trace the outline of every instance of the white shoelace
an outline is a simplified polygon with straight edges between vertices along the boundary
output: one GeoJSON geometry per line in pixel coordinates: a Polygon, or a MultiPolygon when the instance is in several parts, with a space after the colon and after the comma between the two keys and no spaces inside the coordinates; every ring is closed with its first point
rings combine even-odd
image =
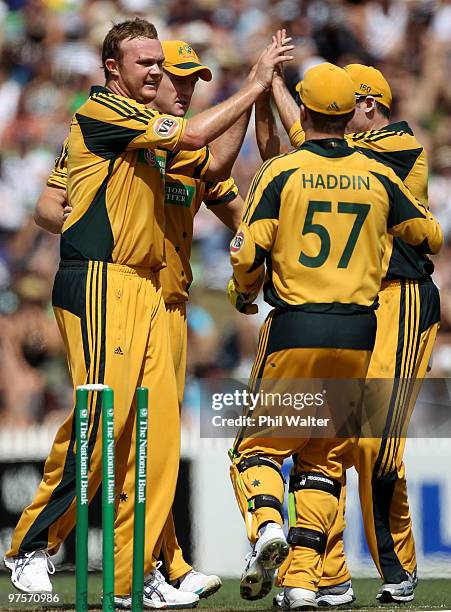
{"type": "Polygon", "coordinates": [[[166,583],[166,581],[159,569],[162,565],[162,561],[158,561],[155,569],[150,572],[145,578],[144,583],[144,588],[151,592],[155,591],[158,587],[159,584],[166,583]]]}
{"type": "Polygon", "coordinates": [[[257,557],[257,553],[255,549],[249,552],[245,555],[245,560],[246,562],[250,562],[252,559],[257,557]]]}
{"type": "Polygon", "coordinates": [[[157,582],[165,582],[164,576],[162,574],[159,570],[159,569],[162,565],[162,561],[158,561],[156,564],[156,569],[151,572],[151,576],[153,574],[155,580],[157,580],[157,582]]]}
{"type": "Polygon", "coordinates": [[[19,557],[16,563],[15,572],[18,579],[26,567],[34,558],[37,553],[42,553],[45,555],[46,563],[46,570],[48,574],[53,575],[55,572],[55,567],[53,563],[50,559],[48,553],[45,551],[39,550],[41,551],[33,551],[29,553],[25,553],[24,555],[19,557]]]}

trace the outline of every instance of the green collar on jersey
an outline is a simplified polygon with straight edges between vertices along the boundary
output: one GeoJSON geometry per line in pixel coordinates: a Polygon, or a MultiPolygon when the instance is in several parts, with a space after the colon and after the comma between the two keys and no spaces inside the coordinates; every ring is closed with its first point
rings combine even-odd
{"type": "Polygon", "coordinates": [[[345,157],[354,154],[356,149],[350,148],[345,139],[335,138],[326,138],[322,139],[314,139],[305,141],[298,150],[306,150],[324,157],[335,158],[345,157]]]}
{"type": "Polygon", "coordinates": [[[113,92],[105,86],[93,85],[90,89],[90,93],[89,95],[91,96],[96,93],[100,93],[113,94],[113,92]]]}
{"type": "Polygon", "coordinates": [[[413,135],[413,131],[412,130],[406,121],[398,121],[400,122],[391,123],[379,129],[378,131],[382,132],[383,131],[398,132],[400,131],[413,135]]]}

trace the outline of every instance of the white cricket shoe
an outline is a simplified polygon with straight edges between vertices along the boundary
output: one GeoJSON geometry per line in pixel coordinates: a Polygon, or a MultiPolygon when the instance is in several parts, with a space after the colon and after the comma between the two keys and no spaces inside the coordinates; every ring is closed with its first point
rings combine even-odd
{"type": "Polygon", "coordinates": [[[180,578],[171,583],[174,587],[186,592],[197,594],[200,598],[207,598],[219,590],[222,585],[221,579],[215,575],[207,575],[192,569],[180,578]]]}
{"type": "MultiPolygon", "coordinates": [[[[158,568],[162,565],[160,561],[155,569],[145,578],[144,584],[143,597],[143,607],[146,609],[177,609],[192,608],[196,607],[199,601],[199,597],[197,594],[179,590],[167,583],[158,568]]],[[[115,596],[114,601],[116,609],[131,609],[132,605],[132,595],[115,596]]]]}
{"type": "MultiPolygon", "coordinates": [[[[316,602],[319,607],[338,607],[349,604],[354,602],[356,598],[353,591],[351,581],[348,581],[341,584],[332,586],[319,588],[316,594],[316,602]]],[[[273,607],[282,609],[284,605],[284,590],[281,590],[273,599],[273,607]]]]}
{"type": "Polygon", "coordinates": [[[42,550],[38,550],[13,557],[4,557],[4,562],[7,568],[11,570],[11,581],[16,588],[27,593],[51,593],[53,588],[49,578],[49,574],[54,574],[55,568],[46,551],[42,550]]]}
{"type": "Polygon", "coordinates": [[[414,590],[418,583],[417,570],[415,569],[411,575],[406,570],[406,580],[402,581],[399,583],[384,583],[376,596],[376,598],[380,603],[409,602],[414,599],[414,590]]]}
{"type": "Polygon", "coordinates": [[[276,523],[269,523],[261,530],[261,534],[254,546],[253,551],[246,556],[246,566],[243,573],[240,584],[240,594],[243,599],[250,600],[255,600],[266,596],[270,591],[272,587],[275,570],[280,566],[288,555],[289,549],[282,527],[276,523]]]}
{"type": "Polygon", "coordinates": [[[353,591],[351,582],[350,580],[340,584],[319,588],[316,594],[316,600],[319,607],[328,607],[330,606],[337,607],[350,604],[354,602],[356,598],[353,591]]]}
{"type": "Polygon", "coordinates": [[[281,609],[283,607],[284,597],[284,589],[283,589],[273,597],[273,608],[277,609],[281,609]]]}
{"type": "Polygon", "coordinates": [[[284,610],[316,610],[318,606],[315,592],[307,589],[294,587],[285,587],[284,590],[277,594],[273,601],[273,607],[284,610]]]}

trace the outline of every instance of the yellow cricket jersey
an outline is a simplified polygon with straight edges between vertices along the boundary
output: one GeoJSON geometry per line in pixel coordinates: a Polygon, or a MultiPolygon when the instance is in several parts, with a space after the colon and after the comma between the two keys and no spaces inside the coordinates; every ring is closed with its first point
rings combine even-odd
{"type": "Polygon", "coordinates": [[[64,224],[61,239],[61,259],[66,260],[96,260],[150,268],[158,271],[164,264],[164,179],[167,153],[177,149],[185,128],[185,120],[157,112],[131,99],[114,94],[107,87],[92,87],[88,100],[77,111],[72,120],[68,142],[67,169],[67,198],[73,211],[64,224]]]}
{"type": "Polygon", "coordinates": [[[429,211],[413,197],[392,169],[352,148],[342,138],[306,141],[298,150],[267,161],[253,179],[247,198],[241,224],[231,246],[231,259],[239,291],[248,293],[255,288],[266,260],[267,276],[264,288],[265,300],[273,306],[294,306],[321,312],[351,312],[374,308],[382,279],[382,262],[388,231],[427,252],[438,252],[443,240],[441,228],[429,211]]]}
{"type": "Polygon", "coordinates": [[[165,196],[166,228],[165,241],[167,268],[163,269],[160,276],[163,288],[164,303],[173,303],[187,300],[189,287],[192,281],[192,273],[190,262],[194,217],[203,201],[209,207],[231,201],[237,196],[238,190],[233,178],[220,182],[207,182],[198,177],[195,169],[201,165],[205,156],[204,149],[196,151],[180,151],[170,162],[170,174],[166,175],[165,196]]]}
{"type": "Polygon", "coordinates": [[[54,167],[47,181],[47,185],[51,187],[55,187],[67,190],[67,158],[68,142],[68,138],[66,138],[61,148],[60,152],[58,156],[55,160],[54,167]]]}
{"type": "MultiPolygon", "coordinates": [[[[378,130],[372,130],[365,132],[346,135],[345,137],[349,145],[360,150],[366,155],[391,167],[411,192],[423,205],[427,206],[428,196],[427,190],[428,176],[428,164],[425,150],[415,137],[410,127],[405,121],[390,124],[378,130]]],[[[400,238],[389,236],[383,262],[383,276],[388,279],[405,278],[419,280],[432,274],[434,269],[432,261],[423,253],[407,244],[400,238]]],[[[290,129],[290,141],[293,146],[298,147],[304,142],[305,136],[299,120],[290,129]]]]}
{"type": "MultiPolygon", "coordinates": [[[[176,303],[188,300],[188,291],[193,278],[190,262],[194,217],[203,201],[209,207],[233,200],[237,196],[238,190],[233,178],[219,182],[208,182],[200,178],[209,160],[208,146],[196,151],[180,151],[175,154],[168,154],[168,163],[165,184],[165,252],[167,267],[162,269],[160,275],[165,303],[176,303]]],[[[54,168],[47,181],[47,185],[64,189],[67,185],[67,139],[55,163],[54,168]]]]}

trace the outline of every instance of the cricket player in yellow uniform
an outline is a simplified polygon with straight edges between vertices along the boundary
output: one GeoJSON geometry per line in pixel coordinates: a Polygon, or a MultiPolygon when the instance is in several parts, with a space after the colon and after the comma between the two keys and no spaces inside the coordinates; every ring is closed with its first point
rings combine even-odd
{"type": "MultiPolygon", "coordinates": [[[[181,408],[185,381],[187,336],[186,305],[192,274],[190,260],[194,217],[203,202],[235,232],[239,222],[243,203],[233,179],[220,182],[206,181],[196,177],[210,156],[207,146],[198,151],[181,151],[174,155],[168,165],[165,181],[165,203],[166,207],[165,248],[167,267],[161,271],[160,277],[170,333],[171,352],[174,363],[179,403],[181,408]]],[[[188,109],[198,79],[211,80],[211,70],[201,63],[193,48],[183,41],[162,41],[164,57],[164,74],[155,100],[151,106],[161,112],[183,117],[188,109]]],[[[162,550],[170,580],[182,590],[195,593],[201,597],[207,597],[215,592],[221,585],[220,579],[213,575],[206,575],[196,571],[184,560],[182,551],[177,541],[172,512],[163,531],[162,550]]],[[[47,182],[48,188],[38,203],[36,218],[39,225],[55,233],[60,233],[62,228],[62,214],[67,184],[67,140],[47,182]]],[[[133,520],[134,480],[134,456],[132,452],[128,461],[129,465],[118,512],[125,512],[124,505],[131,509],[116,536],[116,546],[127,545],[131,532],[133,520]]],[[[238,130],[245,131],[244,123],[238,130]]],[[[239,142],[240,134],[234,134],[239,142]]]]}
{"type": "MultiPolygon", "coordinates": [[[[262,327],[250,388],[264,390],[271,380],[343,378],[348,386],[354,379],[365,379],[376,334],[375,310],[382,277],[387,231],[428,252],[437,252],[443,239],[439,225],[432,216],[410,193],[391,169],[351,148],[344,139],[344,127],[352,117],[355,105],[354,83],[344,70],[327,63],[308,70],[301,85],[301,117],[307,139],[298,150],[267,161],[254,178],[245,205],[243,218],[230,250],[234,274],[229,290],[232,301],[251,302],[260,288],[265,260],[267,269],[264,291],[266,301],[275,307],[262,327]]],[[[241,580],[241,596],[252,600],[261,597],[271,589],[273,570],[282,563],[289,552],[281,526],[284,484],[280,470],[283,460],[293,454],[295,464],[290,480],[290,492],[294,495],[296,514],[289,530],[290,555],[282,571],[285,609],[308,609],[317,607],[316,597],[329,532],[336,518],[344,470],[356,460],[357,439],[248,437],[242,431],[231,452],[233,463],[231,473],[237,500],[245,521],[249,539],[254,545],[241,580]]],[[[352,399],[359,403],[359,385],[351,386],[352,399]]]]}
{"type": "MultiPolygon", "coordinates": [[[[197,177],[203,161],[209,157],[208,147],[196,151],[181,151],[171,158],[165,181],[165,248],[167,267],[161,270],[160,277],[170,333],[172,357],[174,362],[180,408],[182,404],[185,383],[187,336],[186,305],[192,280],[190,261],[194,217],[203,202],[235,232],[238,225],[243,204],[235,183],[231,178],[221,182],[209,182],[197,177]]],[[[165,57],[163,78],[156,98],[152,106],[163,112],[183,117],[188,109],[198,77],[211,80],[210,69],[201,64],[192,47],[183,41],[163,41],[162,45],[165,57]]],[[[196,571],[184,560],[182,551],[177,541],[172,513],[168,518],[162,537],[162,551],[170,581],[181,590],[195,593],[203,599],[214,593],[222,584],[216,575],[206,575],[196,571]]],[[[127,504],[129,526],[125,520],[117,534],[118,542],[130,536],[133,518],[134,482],[134,459],[131,455],[124,490],[127,500],[118,512],[124,512],[127,504]]],[[[235,151],[237,152],[246,127],[246,122],[235,132],[235,151]]]]}
{"type": "MultiPolygon", "coordinates": [[[[117,484],[120,489],[124,482],[134,422],[134,392],[137,385],[165,391],[160,395],[151,392],[148,474],[153,495],[149,496],[146,517],[146,545],[145,572],[150,574],[144,589],[144,604],[151,608],[192,607],[198,603],[198,595],[171,588],[154,568],[153,554],[161,543],[161,535],[172,505],[179,463],[179,411],[167,320],[158,273],[164,265],[164,179],[167,154],[181,148],[196,150],[216,138],[250,107],[262,89],[270,86],[274,66],[283,59],[283,52],[272,46],[263,53],[252,76],[234,97],[188,121],[149,109],[147,105],[154,100],[162,76],[163,52],[154,26],[145,20],[136,19],[113,26],[105,38],[102,55],[107,87],[93,87],[89,98],[78,110],[73,119],[68,144],[67,202],[73,209],[64,225],[61,240],[61,264],[55,280],[53,302],[56,316],[66,347],[73,384],[104,383],[114,387],[116,394],[115,432],[117,455],[117,484]]],[[[48,551],[55,551],[75,524],[75,474],[73,420],[72,413],[58,432],[45,467],[45,473],[34,501],[24,512],[13,535],[12,547],[5,558],[14,586],[26,592],[50,592],[48,551]]],[[[130,537],[126,546],[115,548],[115,606],[131,607],[130,537]]],[[[94,392],[90,397],[90,496],[100,483],[100,450],[99,437],[100,398],[94,392]]],[[[118,512],[116,522],[118,532],[125,516],[118,512]]]]}
{"type": "MultiPolygon", "coordinates": [[[[412,601],[417,580],[415,548],[408,502],[403,456],[407,427],[421,386],[415,382],[424,379],[441,318],[439,293],[431,278],[434,267],[427,255],[397,238],[390,237],[384,254],[382,287],[379,296],[379,307],[376,311],[378,326],[375,346],[368,371],[368,378],[387,379],[383,391],[375,399],[386,416],[377,438],[365,437],[360,438],[359,487],[366,538],[373,558],[384,582],[376,597],[380,602],[412,601]]],[[[406,122],[389,123],[392,94],[388,83],[377,68],[352,63],[346,69],[354,81],[357,104],[355,115],[348,125],[346,138],[349,145],[392,168],[416,198],[426,206],[428,173],[426,153],[406,122]]],[[[330,534],[319,598],[322,605],[348,604],[354,599],[343,547],[344,516],[340,511],[330,534]]],[[[289,133],[292,146],[300,146],[304,141],[304,134],[296,114],[296,105],[281,79],[277,77],[273,84],[274,97],[283,123],[289,133]]]]}

